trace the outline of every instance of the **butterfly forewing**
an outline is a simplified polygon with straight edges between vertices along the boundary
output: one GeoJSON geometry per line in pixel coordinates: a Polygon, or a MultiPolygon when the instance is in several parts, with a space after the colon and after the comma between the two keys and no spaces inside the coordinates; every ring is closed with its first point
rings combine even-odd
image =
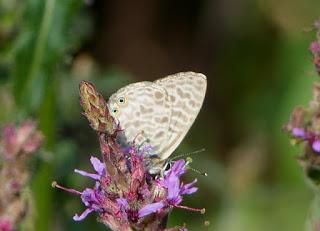
{"type": "Polygon", "coordinates": [[[161,144],[164,144],[167,136],[167,132],[169,128],[169,121],[171,117],[171,107],[167,91],[161,86],[152,82],[141,82],[137,83],[131,84],[123,88],[122,88],[110,97],[108,105],[112,113],[116,108],[116,112],[112,114],[120,123],[121,127],[124,131],[127,141],[131,142],[133,141],[139,144],[145,143],[153,147],[153,152],[157,154],[161,144]]]}

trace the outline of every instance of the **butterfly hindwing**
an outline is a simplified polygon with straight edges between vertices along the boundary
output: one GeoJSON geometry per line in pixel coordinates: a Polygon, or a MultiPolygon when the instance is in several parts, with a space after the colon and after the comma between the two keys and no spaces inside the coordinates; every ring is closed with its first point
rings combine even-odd
{"type": "Polygon", "coordinates": [[[191,72],[184,72],[168,76],[158,80],[154,82],[164,88],[168,93],[172,111],[168,131],[168,137],[162,142],[166,142],[161,145],[161,149],[159,153],[161,159],[167,159],[173,152],[181,142],[185,136],[192,125],[198,114],[200,110],[205,96],[207,83],[206,77],[203,74],[191,72]]]}

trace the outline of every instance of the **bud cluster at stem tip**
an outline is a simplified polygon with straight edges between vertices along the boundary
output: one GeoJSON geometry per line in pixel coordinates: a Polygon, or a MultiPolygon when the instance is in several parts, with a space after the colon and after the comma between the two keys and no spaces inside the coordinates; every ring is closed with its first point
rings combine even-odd
{"type": "Polygon", "coordinates": [[[96,90],[95,86],[90,83],[85,81],[81,81],[79,88],[80,94],[80,103],[84,111],[83,113],[89,121],[91,126],[95,131],[108,133],[109,134],[114,134],[116,127],[113,117],[109,113],[106,102],[102,95],[96,90]]]}

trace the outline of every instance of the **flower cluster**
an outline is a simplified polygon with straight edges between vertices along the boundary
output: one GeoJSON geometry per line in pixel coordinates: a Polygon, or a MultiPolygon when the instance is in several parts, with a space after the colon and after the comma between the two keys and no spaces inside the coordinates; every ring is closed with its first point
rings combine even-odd
{"type": "MultiPolygon", "coordinates": [[[[294,144],[303,143],[304,147],[303,153],[301,154],[299,159],[308,177],[313,181],[320,182],[319,174],[320,160],[320,92],[320,83],[315,82],[313,86],[313,98],[310,102],[308,108],[304,108],[300,106],[296,107],[292,113],[290,121],[284,126],[284,130],[290,135],[292,143],[294,144]]],[[[320,21],[316,21],[314,25],[317,30],[317,40],[313,41],[310,46],[310,50],[313,56],[313,62],[318,75],[320,75],[320,21]]]]}
{"type": "MultiPolygon", "coordinates": [[[[299,106],[295,108],[291,115],[291,119],[284,127],[284,129],[290,136],[292,144],[303,144],[303,150],[299,156],[299,162],[303,169],[308,185],[313,191],[315,193],[315,197],[310,207],[307,218],[306,226],[306,230],[319,230],[320,212],[319,200],[320,192],[319,188],[320,182],[320,84],[318,81],[313,84],[313,98],[306,108],[299,106]]],[[[316,40],[312,42],[309,49],[313,57],[313,65],[319,77],[320,75],[320,19],[314,23],[314,28],[317,32],[316,36],[317,36],[316,40]]]]}
{"type": "Polygon", "coordinates": [[[303,151],[299,158],[300,162],[304,168],[305,172],[310,178],[310,179],[318,181],[318,174],[314,171],[318,171],[320,164],[320,128],[319,124],[320,120],[320,83],[314,83],[313,90],[313,100],[309,104],[309,108],[306,109],[300,106],[295,108],[291,115],[290,121],[284,126],[284,130],[290,135],[292,144],[296,144],[303,143],[304,147],[303,151]]]}
{"type": "MultiPolygon", "coordinates": [[[[97,113],[89,118],[90,124],[98,124],[103,120],[104,126],[92,126],[97,132],[99,136],[100,146],[103,162],[92,156],[90,160],[95,172],[92,173],[76,169],[75,172],[83,176],[89,177],[96,181],[93,188],[85,188],[82,192],[74,189],[65,188],[53,181],[53,186],[58,188],[80,196],[86,208],[80,215],[76,214],[73,218],[76,222],[82,220],[90,213],[95,212],[99,215],[99,221],[103,223],[113,230],[121,231],[138,230],[186,230],[184,227],[166,228],[168,215],[173,208],[182,208],[191,211],[204,213],[204,209],[197,209],[181,205],[183,197],[183,195],[192,194],[198,190],[194,186],[196,180],[188,184],[181,183],[181,176],[186,173],[188,166],[188,162],[181,160],[175,161],[170,169],[162,172],[156,176],[150,174],[146,166],[147,153],[149,148],[139,146],[134,143],[130,143],[126,146],[120,145],[117,140],[118,135],[120,131],[115,124],[108,125],[106,121],[113,122],[111,118],[100,118],[103,116],[109,116],[108,111],[103,110],[103,114],[97,113]],[[102,131],[100,127],[104,128],[108,127],[109,131],[114,129],[112,134],[102,131]]],[[[79,86],[85,90],[86,86],[90,86],[91,92],[90,98],[86,98],[89,105],[100,96],[90,84],[84,82],[79,86]]],[[[89,107],[84,107],[85,115],[94,113],[87,111],[89,107]]],[[[81,102],[85,101],[83,97],[80,90],[81,102]]],[[[106,105],[100,99],[100,105],[106,105]]],[[[92,109],[96,111],[100,110],[96,108],[92,109]]]]}
{"type": "Polygon", "coordinates": [[[26,212],[26,201],[21,195],[22,190],[25,188],[29,177],[29,172],[26,165],[26,161],[30,158],[30,155],[38,150],[42,142],[43,138],[42,134],[37,130],[34,122],[30,121],[25,121],[19,128],[14,125],[8,125],[3,128],[0,144],[0,160],[1,164],[0,171],[0,231],[9,231],[14,230],[14,228],[22,219],[26,212]]]}

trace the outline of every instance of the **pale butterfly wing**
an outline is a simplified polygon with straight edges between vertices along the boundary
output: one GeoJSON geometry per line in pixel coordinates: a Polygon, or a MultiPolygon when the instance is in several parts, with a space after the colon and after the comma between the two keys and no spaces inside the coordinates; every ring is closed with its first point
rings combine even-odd
{"type": "Polygon", "coordinates": [[[161,160],[165,160],[170,156],[180,143],[192,125],[199,112],[203,102],[206,90],[206,78],[203,74],[191,72],[179,73],[165,77],[154,82],[142,82],[131,84],[122,88],[110,97],[108,104],[109,109],[124,130],[125,136],[129,142],[134,140],[138,145],[149,139],[149,143],[154,149],[154,154],[157,154],[161,160]],[[120,102],[122,98],[125,102],[120,102]]]}
{"type": "Polygon", "coordinates": [[[185,136],[195,120],[202,106],[206,92],[207,82],[205,75],[199,73],[189,72],[184,72],[168,76],[158,80],[154,82],[158,85],[162,87],[166,90],[168,94],[171,107],[171,112],[170,123],[168,127],[167,135],[166,139],[161,142],[159,149],[159,156],[162,160],[166,159],[171,155],[181,142],[185,136]]]}
{"type": "Polygon", "coordinates": [[[167,91],[162,86],[152,82],[141,82],[130,84],[120,89],[109,98],[108,107],[114,117],[119,122],[121,127],[124,131],[126,139],[130,142],[134,141],[138,144],[148,141],[147,144],[151,145],[154,149],[153,152],[157,154],[161,144],[164,144],[167,137],[167,132],[169,129],[169,123],[171,116],[171,105],[167,91]]]}

